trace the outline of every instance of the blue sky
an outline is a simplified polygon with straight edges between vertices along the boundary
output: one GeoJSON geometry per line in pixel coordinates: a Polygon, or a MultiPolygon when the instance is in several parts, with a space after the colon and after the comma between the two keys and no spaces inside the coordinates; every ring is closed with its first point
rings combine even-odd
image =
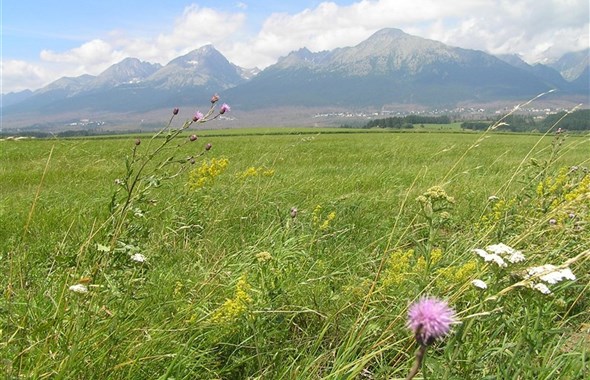
{"type": "Polygon", "coordinates": [[[356,0],[337,0],[329,1],[307,0],[227,1],[221,0],[193,1],[171,0],[164,1],[144,0],[60,1],[0,0],[2,11],[2,93],[39,88],[62,76],[97,75],[109,66],[129,56],[163,64],[181,54],[211,43],[231,61],[239,66],[264,68],[291,51],[304,47],[315,51],[355,45],[383,27],[399,28],[410,34],[441,41],[453,46],[482,50],[495,54],[518,54],[531,63],[555,58],[567,52],[589,47],[589,6],[587,0],[356,0]]]}

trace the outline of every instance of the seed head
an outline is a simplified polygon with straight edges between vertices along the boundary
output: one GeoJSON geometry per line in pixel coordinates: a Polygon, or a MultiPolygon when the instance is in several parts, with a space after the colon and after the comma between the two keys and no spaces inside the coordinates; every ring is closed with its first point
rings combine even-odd
{"type": "Polygon", "coordinates": [[[135,145],[138,146],[141,144],[141,141],[138,137],[135,141],[135,145]]]}
{"type": "Polygon", "coordinates": [[[219,96],[216,94],[211,97],[211,102],[212,104],[216,103],[219,99],[219,96]]]}
{"type": "Polygon", "coordinates": [[[197,135],[193,134],[189,137],[190,142],[191,141],[192,143],[192,141],[196,141],[198,139],[197,135]]]}
{"type": "Polygon", "coordinates": [[[209,151],[212,147],[212,144],[211,143],[207,143],[205,147],[205,150],[209,151]]]}

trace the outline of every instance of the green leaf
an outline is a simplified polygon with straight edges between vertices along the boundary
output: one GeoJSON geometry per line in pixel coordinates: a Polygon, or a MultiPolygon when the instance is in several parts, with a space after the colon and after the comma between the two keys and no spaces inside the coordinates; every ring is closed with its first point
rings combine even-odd
{"type": "Polygon", "coordinates": [[[97,250],[101,252],[109,252],[111,251],[110,247],[103,245],[99,243],[97,243],[97,250]]]}

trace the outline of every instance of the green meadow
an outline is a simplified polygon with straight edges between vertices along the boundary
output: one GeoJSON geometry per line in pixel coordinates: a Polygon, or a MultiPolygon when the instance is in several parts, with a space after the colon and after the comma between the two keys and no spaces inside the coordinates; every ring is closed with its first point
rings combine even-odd
{"type": "Polygon", "coordinates": [[[345,129],[254,129],[201,131],[193,126],[174,137],[142,135],[107,138],[0,140],[0,259],[2,295],[0,306],[0,369],[7,379],[401,379],[408,375],[418,346],[406,324],[408,305],[426,295],[445,299],[458,315],[450,334],[429,347],[417,379],[584,379],[590,368],[590,173],[590,136],[561,133],[535,134],[463,133],[456,127],[423,126],[411,132],[345,129]],[[521,252],[526,260],[500,266],[473,252],[501,242],[521,252]],[[568,269],[576,277],[544,281],[544,273],[568,269]],[[548,264],[555,266],[537,275],[529,269],[548,264]],[[485,282],[485,290],[472,284],[476,278],[485,282]]]}

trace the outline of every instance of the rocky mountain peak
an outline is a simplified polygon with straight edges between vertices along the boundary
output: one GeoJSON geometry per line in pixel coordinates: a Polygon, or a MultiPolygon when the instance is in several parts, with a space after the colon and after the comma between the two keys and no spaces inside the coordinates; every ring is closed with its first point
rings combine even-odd
{"type": "Polygon", "coordinates": [[[154,64],[146,62],[143,62],[136,58],[125,58],[124,60],[111,66],[99,75],[94,82],[94,87],[110,86],[114,86],[122,84],[137,83],[142,81],[154,73],[162,67],[160,64],[154,64]]]}
{"type": "Polygon", "coordinates": [[[171,61],[165,66],[148,78],[151,81],[157,83],[160,88],[172,88],[182,86],[201,86],[209,84],[215,84],[220,89],[224,89],[235,85],[244,80],[242,76],[242,70],[237,66],[232,64],[216,49],[211,45],[205,45],[171,61]]]}

